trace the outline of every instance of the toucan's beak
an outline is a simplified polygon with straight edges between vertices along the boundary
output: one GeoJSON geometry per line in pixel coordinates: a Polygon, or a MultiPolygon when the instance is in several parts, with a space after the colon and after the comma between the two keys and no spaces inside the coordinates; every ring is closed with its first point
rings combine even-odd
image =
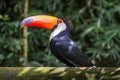
{"type": "Polygon", "coordinates": [[[38,16],[33,16],[26,18],[20,23],[21,27],[28,26],[34,26],[40,28],[52,29],[57,23],[58,18],[53,16],[45,15],[36,15],[38,16]]]}

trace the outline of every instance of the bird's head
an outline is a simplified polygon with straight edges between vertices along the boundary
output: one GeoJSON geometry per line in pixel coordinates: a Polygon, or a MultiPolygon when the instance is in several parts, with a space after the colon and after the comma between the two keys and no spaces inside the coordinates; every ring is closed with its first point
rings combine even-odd
{"type": "Polygon", "coordinates": [[[64,23],[63,19],[58,18],[53,16],[45,15],[39,15],[35,16],[31,16],[26,18],[20,23],[21,25],[21,27],[32,27],[30,26],[41,28],[49,29],[53,29],[56,25],[60,23],[64,23]]]}

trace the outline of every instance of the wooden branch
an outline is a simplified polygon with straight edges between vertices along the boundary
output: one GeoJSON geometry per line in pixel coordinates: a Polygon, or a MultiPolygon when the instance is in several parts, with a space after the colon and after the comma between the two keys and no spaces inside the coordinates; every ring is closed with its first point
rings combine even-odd
{"type": "MultiPolygon", "coordinates": [[[[28,56],[28,46],[27,33],[27,27],[24,27],[23,31],[24,41],[23,39],[24,43],[24,58],[25,58],[23,66],[27,64],[28,56]]],[[[28,10],[28,6],[29,0],[25,0],[25,4],[24,7],[25,5],[24,10],[24,17],[27,17],[28,10]]]]}
{"type": "Polygon", "coordinates": [[[119,80],[120,78],[120,68],[85,68],[87,67],[81,68],[65,67],[57,67],[59,68],[55,67],[16,67],[18,68],[14,67],[1,67],[0,70],[0,80],[119,80]]]}

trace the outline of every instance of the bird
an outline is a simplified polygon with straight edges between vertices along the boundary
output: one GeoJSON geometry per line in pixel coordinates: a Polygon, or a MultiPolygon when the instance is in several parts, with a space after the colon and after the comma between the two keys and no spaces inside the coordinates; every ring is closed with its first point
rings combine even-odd
{"type": "Polygon", "coordinates": [[[50,30],[54,30],[53,31],[50,35],[50,47],[51,51],[57,59],[61,62],[65,64],[69,67],[93,67],[94,65],[88,58],[85,54],[82,53],[80,49],[79,49],[77,45],[70,37],[70,26],[67,20],[65,20],[65,19],[54,16],[48,15],[34,15],[36,16],[31,16],[26,18],[22,20],[20,24],[22,28],[25,27],[33,27],[42,28],[50,30]]]}

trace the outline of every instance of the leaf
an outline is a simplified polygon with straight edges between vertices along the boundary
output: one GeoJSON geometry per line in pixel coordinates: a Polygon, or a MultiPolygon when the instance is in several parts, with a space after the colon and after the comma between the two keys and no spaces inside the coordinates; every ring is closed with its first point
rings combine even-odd
{"type": "Polygon", "coordinates": [[[43,65],[36,61],[31,61],[28,63],[32,66],[43,66],[43,65]]]}
{"type": "Polygon", "coordinates": [[[0,54],[0,60],[3,60],[5,57],[3,54],[0,54]]]}
{"type": "Polygon", "coordinates": [[[7,59],[12,58],[14,54],[13,53],[9,53],[7,56],[7,59]]]}
{"type": "Polygon", "coordinates": [[[90,27],[83,32],[82,37],[83,37],[94,30],[95,28],[95,26],[91,27],[90,27]]]}

